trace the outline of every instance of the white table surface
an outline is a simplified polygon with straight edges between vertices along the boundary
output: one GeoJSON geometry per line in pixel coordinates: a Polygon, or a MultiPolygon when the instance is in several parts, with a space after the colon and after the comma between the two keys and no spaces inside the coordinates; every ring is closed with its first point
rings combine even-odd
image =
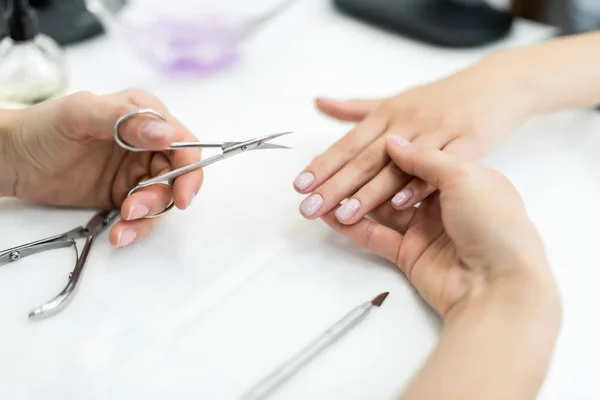
{"type": "MultiPolygon", "coordinates": [[[[114,250],[103,235],[94,246],[80,290],[72,302],[59,316],[39,322],[28,321],[27,311],[56,294],[63,286],[75,259],[70,249],[52,251],[27,258],[0,269],[0,399],[233,399],[351,308],[383,291],[392,292],[383,307],[289,382],[273,399],[393,399],[435,345],[440,323],[408,285],[398,270],[357,248],[318,221],[305,221],[296,210],[301,199],[291,187],[295,175],[313,158],[350,128],[319,115],[311,104],[317,94],[341,98],[385,96],[456,71],[497,48],[532,43],[548,35],[548,29],[519,22],[508,41],[483,49],[454,51],[428,47],[342,17],[333,11],[328,1],[303,0],[269,26],[246,47],[242,61],[224,74],[201,80],[177,79],[154,75],[128,58],[126,48],[104,37],[68,50],[72,91],[84,89],[103,94],[131,87],[146,88],[161,98],[200,139],[242,139],[266,132],[292,129],[297,133],[286,140],[295,150],[242,155],[208,168],[204,187],[190,211],[172,213],[148,239],[128,249],[114,250]]],[[[539,118],[528,123],[509,142],[484,160],[506,174],[519,189],[544,239],[564,297],[564,325],[541,399],[599,399],[600,395],[597,361],[600,357],[600,289],[600,257],[596,251],[600,166],[600,113],[576,112],[539,118]]],[[[0,201],[0,249],[65,231],[88,221],[92,211],[60,211],[10,200],[0,201]]]]}

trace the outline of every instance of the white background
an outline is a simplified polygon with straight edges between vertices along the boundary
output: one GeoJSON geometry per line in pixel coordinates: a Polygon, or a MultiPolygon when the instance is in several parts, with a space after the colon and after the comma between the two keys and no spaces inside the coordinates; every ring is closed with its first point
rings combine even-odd
{"type": "MultiPolygon", "coordinates": [[[[29,322],[27,312],[62,289],[75,258],[69,248],[33,256],[0,269],[0,399],[233,399],[354,306],[385,290],[391,292],[383,307],[289,382],[273,399],[391,399],[402,389],[435,343],[441,325],[394,267],[360,250],[317,221],[304,221],[296,210],[301,199],[292,188],[292,181],[305,165],[350,128],[319,116],[312,104],[315,95],[341,98],[386,96],[459,70],[498,48],[532,43],[546,36],[547,30],[528,24],[518,24],[509,40],[481,50],[444,50],[425,46],[342,17],[334,12],[327,1],[305,0],[293,7],[248,43],[237,65],[220,75],[197,80],[157,75],[132,59],[126,46],[104,38],[68,49],[72,91],[84,89],[103,94],[134,86],[152,91],[200,138],[208,140],[235,140],[291,129],[296,133],[283,141],[295,150],[249,153],[206,168],[204,188],[189,211],[172,213],[147,240],[126,250],[112,250],[105,235],[99,238],[91,254],[79,293],[61,315],[39,322],[29,322]]],[[[540,399],[598,399],[600,394],[596,360],[600,357],[599,290],[600,277],[597,238],[600,163],[596,154],[600,146],[600,113],[578,112],[539,118],[528,123],[507,143],[484,160],[507,175],[519,189],[543,237],[564,298],[565,320],[552,367],[540,399]]],[[[49,236],[85,223],[94,212],[51,209],[5,199],[0,202],[0,248],[4,248],[49,236]]]]}

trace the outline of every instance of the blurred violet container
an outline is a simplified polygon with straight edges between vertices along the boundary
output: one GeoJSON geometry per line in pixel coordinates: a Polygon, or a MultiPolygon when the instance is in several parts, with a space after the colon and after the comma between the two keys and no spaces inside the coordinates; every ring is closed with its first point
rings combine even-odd
{"type": "Polygon", "coordinates": [[[211,6],[206,5],[207,1],[163,0],[130,0],[127,6],[117,14],[113,14],[106,5],[110,0],[85,0],[86,6],[102,23],[107,34],[120,41],[125,41],[133,51],[161,72],[172,74],[189,74],[206,75],[221,71],[233,64],[238,57],[240,44],[265,23],[284,11],[294,0],[274,0],[265,2],[268,6],[249,8],[252,4],[256,6],[255,1],[229,0],[217,0],[209,1],[211,6]]]}

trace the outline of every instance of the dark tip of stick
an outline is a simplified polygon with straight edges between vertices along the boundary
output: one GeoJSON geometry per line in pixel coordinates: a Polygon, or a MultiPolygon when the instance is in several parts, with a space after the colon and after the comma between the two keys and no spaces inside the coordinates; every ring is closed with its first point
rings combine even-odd
{"type": "Polygon", "coordinates": [[[371,301],[371,303],[375,306],[379,307],[384,301],[389,294],[389,292],[385,292],[380,294],[371,301]]]}

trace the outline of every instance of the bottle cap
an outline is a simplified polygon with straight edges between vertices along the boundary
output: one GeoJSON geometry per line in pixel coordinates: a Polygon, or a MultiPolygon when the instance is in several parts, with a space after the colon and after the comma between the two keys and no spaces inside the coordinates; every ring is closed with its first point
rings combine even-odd
{"type": "Polygon", "coordinates": [[[37,14],[33,7],[30,5],[28,0],[9,0],[8,9],[4,17],[7,35],[15,41],[30,41],[38,35],[39,31],[39,26],[37,14]]]}

